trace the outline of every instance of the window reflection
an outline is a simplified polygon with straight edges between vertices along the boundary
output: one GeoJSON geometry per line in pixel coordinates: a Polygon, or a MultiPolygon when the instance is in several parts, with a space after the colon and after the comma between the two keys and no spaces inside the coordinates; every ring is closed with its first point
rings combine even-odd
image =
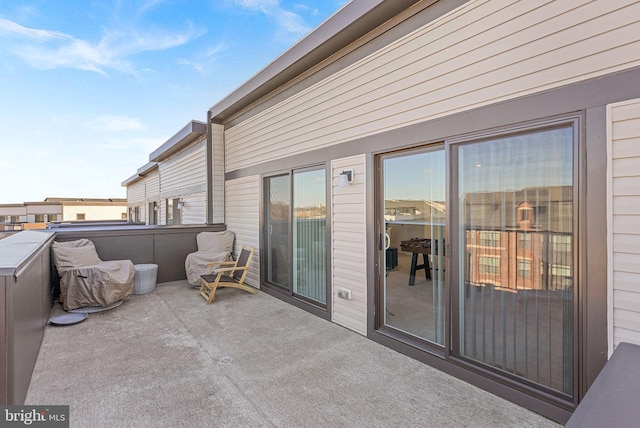
{"type": "Polygon", "coordinates": [[[573,291],[573,127],[561,128],[462,145],[459,149],[458,191],[460,208],[459,231],[460,248],[464,250],[464,257],[459,258],[460,282],[460,353],[465,356],[569,395],[572,395],[572,344],[573,332],[572,313],[573,291]]]}

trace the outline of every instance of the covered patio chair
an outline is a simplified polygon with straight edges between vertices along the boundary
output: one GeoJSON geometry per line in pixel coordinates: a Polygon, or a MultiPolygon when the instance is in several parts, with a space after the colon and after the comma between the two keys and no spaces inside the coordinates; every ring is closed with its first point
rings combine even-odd
{"type": "Polygon", "coordinates": [[[231,253],[233,249],[235,234],[228,230],[219,232],[200,232],[196,237],[196,242],[198,251],[187,255],[185,262],[185,269],[187,277],[187,282],[195,287],[200,286],[200,276],[204,274],[210,273],[211,269],[207,267],[208,263],[221,261],[228,261],[232,260],[231,253]]]}
{"type": "Polygon", "coordinates": [[[60,284],[61,298],[65,310],[69,311],[81,308],[105,308],[109,307],[132,293],[135,270],[133,263],[129,260],[102,261],[97,254],[94,243],[88,239],[82,239],[68,242],[54,242],[51,247],[54,264],[60,277],[60,284]]]}
{"type": "Polygon", "coordinates": [[[210,304],[215,300],[215,293],[218,287],[226,287],[237,288],[253,294],[257,294],[257,290],[244,282],[247,274],[254,251],[254,249],[244,245],[236,261],[218,262],[214,262],[207,264],[211,272],[200,277],[201,283],[199,294],[210,304]]]}

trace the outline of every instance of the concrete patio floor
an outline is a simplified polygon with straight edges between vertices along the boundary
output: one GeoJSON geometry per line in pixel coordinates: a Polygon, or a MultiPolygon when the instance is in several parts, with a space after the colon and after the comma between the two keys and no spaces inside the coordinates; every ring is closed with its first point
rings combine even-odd
{"type": "MultiPolygon", "coordinates": [[[[43,342],[26,399],[26,405],[70,405],[71,427],[484,427],[559,427],[554,422],[380,345],[349,330],[316,317],[264,293],[252,295],[239,290],[223,289],[218,291],[216,302],[209,306],[186,281],[159,284],[153,293],[129,297],[122,306],[107,312],[92,314],[82,323],[65,327],[47,326],[43,342]]],[[[51,315],[62,313],[61,305],[56,303],[51,315]]]]}

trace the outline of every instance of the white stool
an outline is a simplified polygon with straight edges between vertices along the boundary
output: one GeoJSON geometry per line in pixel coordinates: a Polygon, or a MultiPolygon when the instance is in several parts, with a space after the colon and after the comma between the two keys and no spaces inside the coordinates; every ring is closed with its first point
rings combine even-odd
{"type": "Polygon", "coordinates": [[[156,286],[158,264],[134,264],[135,272],[133,283],[133,294],[145,294],[155,290],[156,286]]]}

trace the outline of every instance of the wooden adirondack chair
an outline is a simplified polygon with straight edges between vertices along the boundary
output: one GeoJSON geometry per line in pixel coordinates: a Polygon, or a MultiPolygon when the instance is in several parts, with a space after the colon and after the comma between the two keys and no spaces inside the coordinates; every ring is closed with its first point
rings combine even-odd
{"type": "Polygon", "coordinates": [[[215,293],[218,287],[226,287],[237,288],[253,294],[258,293],[256,289],[244,283],[254,251],[254,249],[244,245],[236,261],[218,262],[207,263],[207,265],[210,269],[210,273],[201,276],[200,295],[207,300],[207,304],[211,304],[215,299],[215,293]]]}

